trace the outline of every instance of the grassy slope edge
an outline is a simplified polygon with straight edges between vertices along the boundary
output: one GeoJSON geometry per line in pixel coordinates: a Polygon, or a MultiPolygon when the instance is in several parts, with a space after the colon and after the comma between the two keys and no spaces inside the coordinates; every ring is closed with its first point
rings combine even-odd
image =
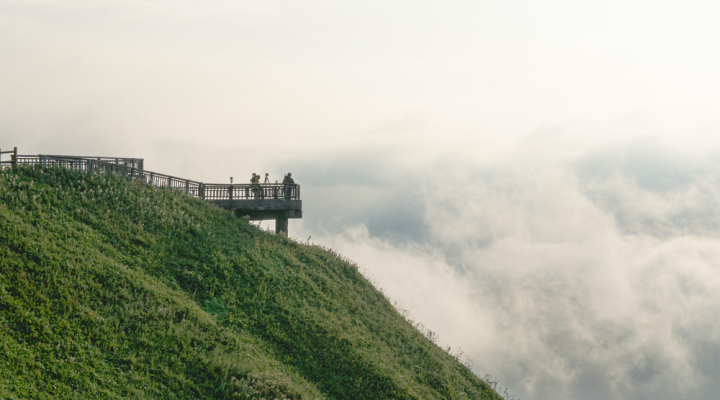
{"type": "Polygon", "coordinates": [[[356,266],[324,248],[305,245],[262,231],[227,212],[176,191],[155,188],[114,176],[32,167],[0,171],[0,398],[122,398],[411,399],[497,399],[501,398],[470,371],[412,327],[358,271],[356,266]]]}

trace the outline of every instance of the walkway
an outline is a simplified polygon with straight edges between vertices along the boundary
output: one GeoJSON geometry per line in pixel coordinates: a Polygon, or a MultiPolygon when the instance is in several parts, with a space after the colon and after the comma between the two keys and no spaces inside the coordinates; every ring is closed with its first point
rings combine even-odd
{"type": "Polygon", "coordinates": [[[234,212],[240,217],[249,216],[250,220],[276,220],[276,231],[288,235],[288,219],[302,218],[302,204],[299,185],[269,184],[219,184],[205,183],[149,171],[143,169],[144,160],[137,158],[102,157],[49,155],[17,155],[17,147],[10,151],[0,151],[0,157],[5,154],[10,154],[10,160],[4,161],[0,160],[0,167],[9,167],[13,165],[41,165],[49,167],[58,167],[81,171],[118,174],[133,179],[138,179],[156,187],[168,187],[185,192],[187,195],[208,201],[220,207],[234,212]]]}

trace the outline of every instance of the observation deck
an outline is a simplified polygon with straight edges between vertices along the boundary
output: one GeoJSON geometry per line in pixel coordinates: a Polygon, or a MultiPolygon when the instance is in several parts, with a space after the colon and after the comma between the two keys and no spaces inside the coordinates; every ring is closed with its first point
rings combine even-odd
{"type": "Polygon", "coordinates": [[[299,184],[228,184],[206,183],[172,176],[143,169],[145,160],[137,158],[50,155],[18,155],[16,147],[11,151],[0,151],[0,167],[11,167],[17,165],[40,165],[48,167],[57,167],[80,171],[117,174],[132,179],[137,179],[153,186],[166,187],[184,192],[189,196],[201,199],[233,212],[239,217],[247,217],[251,220],[275,220],[275,232],[288,235],[288,220],[302,218],[302,204],[299,184]],[[10,154],[10,160],[2,161],[2,154],[10,154]]]}
{"type": "Polygon", "coordinates": [[[222,208],[233,211],[239,217],[247,217],[251,220],[276,220],[275,232],[282,232],[287,235],[288,231],[288,219],[297,219],[302,218],[302,202],[300,198],[300,184],[203,184],[203,199],[217,205],[222,208]]]}

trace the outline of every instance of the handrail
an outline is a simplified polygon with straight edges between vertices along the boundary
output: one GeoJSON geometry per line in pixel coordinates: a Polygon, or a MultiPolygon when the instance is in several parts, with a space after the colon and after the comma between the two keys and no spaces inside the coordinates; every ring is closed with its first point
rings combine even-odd
{"type": "Polygon", "coordinates": [[[140,158],[116,157],[110,157],[88,156],[77,156],[55,155],[43,155],[39,155],[42,156],[60,158],[75,158],[92,159],[107,162],[113,164],[119,164],[141,169],[144,169],[144,159],[140,158]]]}
{"type": "Polygon", "coordinates": [[[0,150],[0,167],[2,167],[2,164],[10,164],[14,165],[16,164],[17,154],[17,147],[14,147],[13,150],[9,151],[4,151],[4,152],[0,150]],[[9,161],[1,161],[2,154],[12,154],[11,156],[11,160],[9,161]]]}
{"type": "Polygon", "coordinates": [[[46,154],[40,154],[38,155],[49,156],[59,158],[82,158],[87,159],[110,160],[118,160],[116,159],[125,160],[143,160],[142,158],[128,157],[117,157],[95,156],[80,156],[68,155],[46,154]]]}
{"type": "Polygon", "coordinates": [[[116,162],[108,162],[99,157],[94,157],[43,155],[17,155],[15,147],[12,161],[0,161],[0,168],[8,167],[2,164],[42,165],[48,167],[58,167],[81,171],[118,174],[133,179],[138,179],[156,187],[167,187],[183,191],[190,196],[210,201],[227,200],[265,200],[269,199],[288,200],[300,200],[300,185],[294,184],[271,183],[267,184],[221,184],[205,183],[145,170],[137,167],[138,163],[142,166],[143,159],[105,157],[110,161],[115,160],[116,162]],[[128,166],[125,160],[132,160],[128,166]]]}

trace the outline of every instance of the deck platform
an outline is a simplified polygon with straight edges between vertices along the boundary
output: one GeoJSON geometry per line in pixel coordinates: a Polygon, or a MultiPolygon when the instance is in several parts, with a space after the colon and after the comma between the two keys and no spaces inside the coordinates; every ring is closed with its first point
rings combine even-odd
{"type": "Polygon", "coordinates": [[[252,199],[250,200],[208,200],[212,203],[222,208],[232,211],[240,218],[247,216],[251,220],[276,220],[275,231],[284,233],[286,236],[288,233],[288,219],[298,219],[302,218],[302,200],[268,199],[252,199]]]}
{"type": "Polygon", "coordinates": [[[166,187],[183,192],[192,197],[201,199],[233,212],[239,217],[248,216],[250,220],[276,220],[276,233],[288,234],[288,219],[302,219],[302,202],[300,198],[300,185],[276,183],[260,184],[217,184],[205,183],[145,170],[143,159],[135,158],[70,156],[60,155],[18,155],[16,146],[12,151],[0,151],[0,168],[6,168],[18,165],[40,165],[50,167],[58,167],[81,171],[116,174],[143,181],[156,187],[166,187]],[[2,160],[2,154],[10,154],[10,160],[2,160]]]}

